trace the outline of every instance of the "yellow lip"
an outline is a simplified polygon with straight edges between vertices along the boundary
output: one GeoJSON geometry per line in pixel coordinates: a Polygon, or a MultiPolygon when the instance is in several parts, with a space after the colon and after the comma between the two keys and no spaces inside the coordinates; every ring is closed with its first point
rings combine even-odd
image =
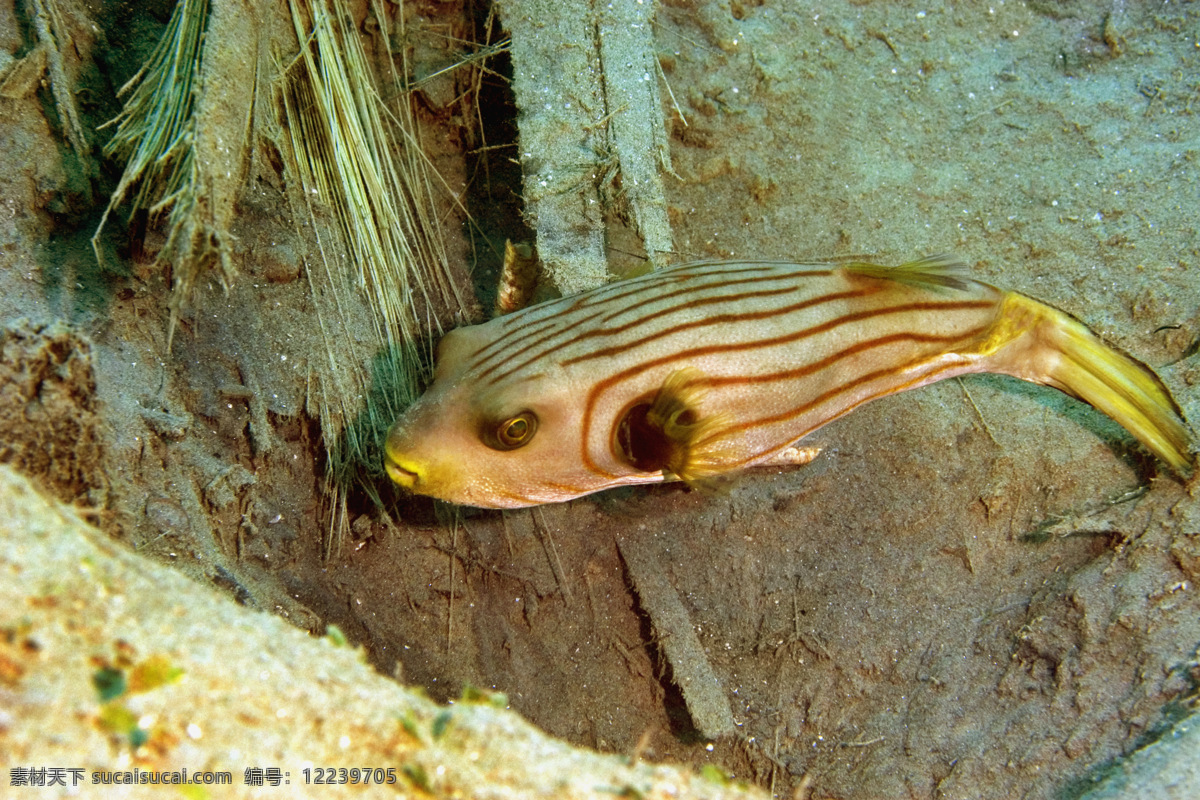
{"type": "Polygon", "coordinates": [[[386,472],[395,483],[407,489],[412,490],[420,476],[418,471],[412,464],[404,465],[389,454],[385,454],[384,465],[386,472]]]}

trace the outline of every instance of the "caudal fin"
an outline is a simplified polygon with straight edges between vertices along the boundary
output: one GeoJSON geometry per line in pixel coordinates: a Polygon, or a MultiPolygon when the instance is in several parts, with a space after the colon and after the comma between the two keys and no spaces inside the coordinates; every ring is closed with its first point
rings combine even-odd
{"type": "Polygon", "coordinates": [[[1026,380],[1050,385],[1087,402],[1116,421],[1177,473],[1186,477],[1192,473],[1195,461],[1192,436],[1176,403],[1161,380],[1144,364],[1104,343],[1084,324],[1065,313],[1017,293],[1006,293],[999,316],[979,350],[997,370],[1026,380]]]}

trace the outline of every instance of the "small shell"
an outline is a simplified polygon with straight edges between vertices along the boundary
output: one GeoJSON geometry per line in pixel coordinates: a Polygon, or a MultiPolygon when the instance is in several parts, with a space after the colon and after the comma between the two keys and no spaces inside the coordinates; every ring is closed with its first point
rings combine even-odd
{"type": "Polygon", "coordinates": [[[531,247],[525,244],[514,244],[506,239],[504,259],[494,311],[496,316],[504,315],[524,308],[532,299],[541,270],[540,265],[531,247]]]}

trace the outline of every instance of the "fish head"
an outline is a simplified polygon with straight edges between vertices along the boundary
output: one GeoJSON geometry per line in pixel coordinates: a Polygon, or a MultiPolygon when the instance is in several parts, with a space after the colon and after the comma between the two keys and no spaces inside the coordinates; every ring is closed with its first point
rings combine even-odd
{"type": "Polygon", "coordinates": [[[501,377],[480,368],[476,354],[495,337],[491,324],[485,324],[452,330],[439,345],[434,379],[427,391],[394,422],[386,438],[384,466],[393,481],[410,491],[459,504],[490,508],[516,508],[571,499],[606,487],[580,467],[578,453],[582,407],[569,375],[559,364],[548,362],[501,377]]]}

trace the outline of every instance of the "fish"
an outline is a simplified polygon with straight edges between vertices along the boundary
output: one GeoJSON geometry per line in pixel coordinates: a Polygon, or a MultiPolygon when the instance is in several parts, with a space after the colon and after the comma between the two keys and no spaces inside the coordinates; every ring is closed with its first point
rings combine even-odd
{"type": "Polygon", "coordinates": [[[893,267],[869,263],[696,262],[669,267],[451,331],[439,342],[432,384],[392,425],[385,440],[383,466],[393,482],[412,492],[462,505],[506,509],[566,501],[614,487],[682,480],[699,485],[753,467],[802,463],[817,452],[799,445],[813,432],[872,400],[970,373],[997,373],[1052,387],[1090,404],[1119,423],[1175,473],[1190,476],[1195,462],[1191,431],[1165,385],[1147,366],[1104,342],[1077,318],[1023,294],[974,280],[956,258],[940,254],[893,267]]]}

